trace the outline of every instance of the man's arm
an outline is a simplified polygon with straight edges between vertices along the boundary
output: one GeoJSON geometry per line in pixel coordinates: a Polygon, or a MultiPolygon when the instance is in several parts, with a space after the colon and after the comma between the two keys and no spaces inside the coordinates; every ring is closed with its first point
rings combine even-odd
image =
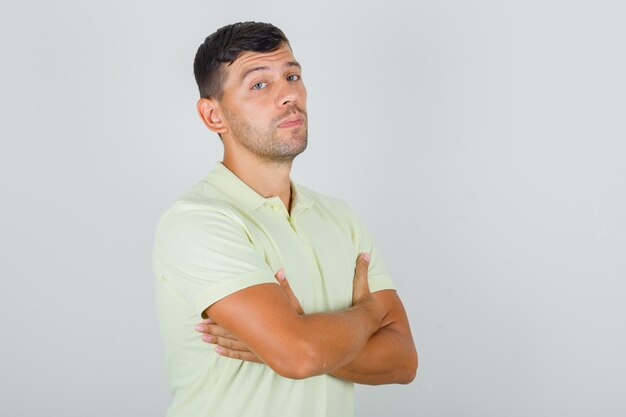
{"type": "Polygon", "coordinates": [[[334,312],[300,315],[287,294],[280,286],[272,284],[261,284],[252,286],[236,292],[216,302],[205,310],[205,314],[220,325],[224,330],[246,345],[252,353],[282,376],[297,379],[323,374],[332,373],[352,361],[360,353],[371,336],[378,331],[389,312],[377,297],[372,296],[367,285],[368,262],[360,255],[355,269],[353,307],[339,312],[334,312]]]}
{"type": "Polygon", "coordinates": [[[395,290],[382,290],[371,294],[389,311],[384,319],[380,329],[370,337],[363,349],[351,362],[330,374],[339,378],[362,384],[375,385],[395,383],[406,384],[411,382],[415,377],[418,364],[418,358],[405,309],[395,290]]]}
{"type": "MultiPolygon", "coordinates": [[[[370,295],[383,306],[383,310],[388,312],[381,323],[381,327],[372,335],[355,358],[343,367],[328,373],[339,378],[363,384],[375,385],[395,383],[407,384],[414,379],[418,363],[417,354],[404,307],[395,290],[381,290],[370,295]]],[[[198,330],[204,333],[201,338],[206,342],[217,344],[217,349],[222,355],[233,358],[264,363],[261,359],[254,354],[246,344],[228,332],[213,320],[209,319],[203,324],[198,326],[198,330]]],[[[286,279],[278,279],[294,310],[304,314],[297,299],[291,290],[286,279]]]]}

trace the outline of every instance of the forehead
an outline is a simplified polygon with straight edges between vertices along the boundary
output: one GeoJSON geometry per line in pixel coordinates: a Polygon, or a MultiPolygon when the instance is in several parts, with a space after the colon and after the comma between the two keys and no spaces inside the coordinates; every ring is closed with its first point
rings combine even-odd
{"type": "Polygon", "coordinates": [[[234,61],[230,65],[226,67],[229,80],[238,79],[248,70],[255,67],[267,66],[268,67],[281,66],[286,63],[296,61],[294,57],[291,49],[287,44],[283,44],[277,50],[269,52],[259,52],[247,51],[243,53],[234,61]]]}

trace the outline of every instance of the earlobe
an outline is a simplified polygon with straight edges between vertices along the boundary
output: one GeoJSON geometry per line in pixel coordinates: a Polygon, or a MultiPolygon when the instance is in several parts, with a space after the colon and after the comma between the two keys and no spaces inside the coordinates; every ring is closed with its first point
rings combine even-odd
{"type": "Polygon", "coordinates": [[[219,105],[214,100],[205,98],[200,98],[197,103],[197,110],[200,117],[205,125],[212,131],[218,133],[223,133],[227,131],[227,129],[221,119],[219,115],[219,105]]]}

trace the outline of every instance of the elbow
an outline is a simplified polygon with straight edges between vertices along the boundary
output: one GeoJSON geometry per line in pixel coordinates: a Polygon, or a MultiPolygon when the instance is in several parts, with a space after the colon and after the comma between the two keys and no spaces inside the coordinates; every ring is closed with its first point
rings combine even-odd
{"type": "Polygon", "coordinates": [[[292,349],[288,351],[277,352],[274,358],[268,360],[267,363],[276,373],[286,378],[298,380],[307,378],[324,373],[324,367],[320,365],[320,358],[316,351],[312,347],[305,344],[301,344],[298,349],[292,349]]]}
{"type": "Polygon", "coordinates": [[[408,369],[403,370],[403,371],[399,377],[397,383],[405,385],[409,384],[415,379],[417,371],[416,368],[410,369],[406,368],[408,369]]]}
{"type": "Polygon", "coordinates": [[[298,380],[307,378],[317,375],[313,371],[313,367],[308,364],[306,360],[301,361],[287,362],[283,361],[275,366],[270,365],[271,368],[278,374],[283,377],[291,379],[298,380]]]}
{"type": "Polygon", "coordinates": [[[417,374],[418,362],[418,356],[416,350],[414,350],[399,373],[398,379],[397,383],[406,385],[412,382],[415,378],[417,374]]]}

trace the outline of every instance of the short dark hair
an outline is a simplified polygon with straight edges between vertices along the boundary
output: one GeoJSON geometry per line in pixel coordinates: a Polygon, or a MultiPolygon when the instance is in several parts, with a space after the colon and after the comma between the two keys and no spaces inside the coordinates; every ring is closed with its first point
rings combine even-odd
{"type": "Polygon", "coordinates": [[[222,27],[207,37],[197,51],[194,61],[194,74],[201,98],[210,98],[221,99],[223,94],[223,85],[225,78],[224,64],[230,65],[238,56],[247,51],[260,52],[270,52],[280,48],[283,43],[289,44],[288,39],[280,29],[268,23],[254,22],[240,22],[222,27]]]}

